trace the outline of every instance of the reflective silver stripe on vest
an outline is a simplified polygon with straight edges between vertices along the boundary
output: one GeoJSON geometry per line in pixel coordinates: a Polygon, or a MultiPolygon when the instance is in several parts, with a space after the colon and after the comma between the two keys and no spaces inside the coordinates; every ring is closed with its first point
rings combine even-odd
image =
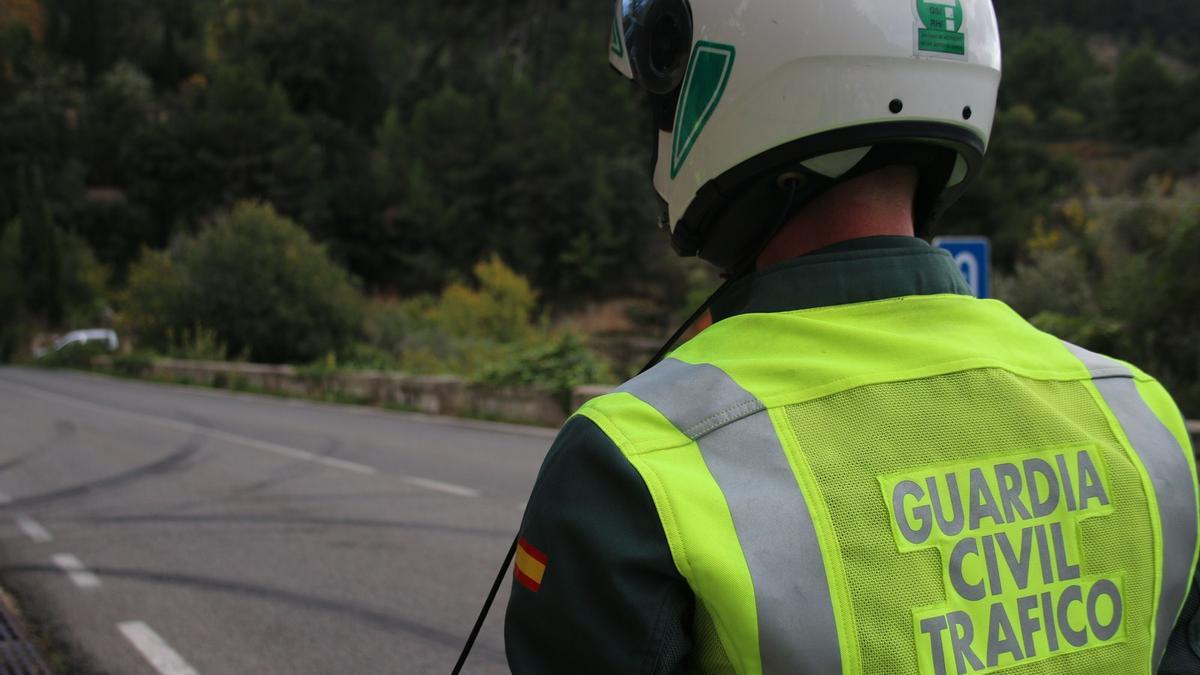
{"type": "Polygon", "coordinates": [[[756,603],[761,664],[766,675],[789,673],[841,673],[841,662],[837,628],[820,548],[808,507],[763,404],[718,368],[708,364],[692,365],[670,358],[617,390],[632,394],[658,411],[683,433],[697,443],[708,468],[725,497],[752,578],[756,603]]]}
{"type": "Polygon", "coordinates": [[[1197,534],[1197,502],[1191,475],[1191,468],[1176,438],[1163,424],[1140,395],[1130,370],[1121,363],[1065,342],[1070,351],[1088,367],[1096,387],[1116,418],[1151,478],[1160,515],[1163,553],[1162,588],[1156,622],[1156,636],[1152,665],[1155,672],[1163,657],[1168,640],[1186,596],[1188,579],[1191,573],[1197,534]]]}

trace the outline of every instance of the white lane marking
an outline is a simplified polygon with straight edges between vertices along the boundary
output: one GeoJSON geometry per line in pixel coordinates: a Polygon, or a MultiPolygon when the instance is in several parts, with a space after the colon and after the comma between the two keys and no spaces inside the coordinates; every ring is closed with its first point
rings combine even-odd
{"type": "Polygon", "coordinates": [[[527,508],[527,502],[522,502],[516,507],[522,512],[524,512],[527,508]]]}
{"type": "Polygon", "coordinates": [[[196,432],[204,434],[232,443],[237,444],[303,461],[310,461],[328,466],[366,475],[373,475],[377,473],[377,469],[363,464],[326,456],[265,441],[258,440],[226,432],[206,428],[185,423],[176,423],[189,427],[196,432]]]}
{"type": "Polygon", "coordinates": [[[453,495],[464,497],[479,497],[481,493],[477,490],[470,488],[440,481],[424,478],[412,476],[405,476],[400,478],[405,482],[418,487],[453,495]]]}
{"type": "Polygon", "coordinates": [[[154,668],[162,675],[198,675],[197,671],[191,666],[154,631],[146,623],[139,621],[126,621],[118,624],[117,628],[154,668]]]}
{"type": "Polygon", "coordinates": [[[119,408],[94,403],[73,397],[56,394],[32,387],[4,382],[3,387],[17,389],[25,393],[48,400],[62,402],[104,413],[155,425],[186,433],[205,435],[231,443],[299,460],[312,462],[339,469],[372,476],[378,472],[375,468],[358,463],[320,455],[310,452],[282,445],[250,438],[164,417],[128,411],[119,408]]]}
{"type": "Polygon", "coordinates": [[[1,490],[0,491],[0,505],[11,503],[13,500],[11,496],[1,490]]]}
{"type": "Polygon", "coordinates": [[[97,589],[101,584],[99,578],[87,569],[77,557],[69,554],[57,554],[52,557],[53,563],[66,573],[72,582],[78,587],[85,590],[97,589]]]}
{"type": "Polygon", "coordinates": [[[16,524],[20,530],[36,543],[47,543],[53,541],[53,536],[48,530],[39,523],[30,517],[26,516],[18,516],[16,519],[16,524]]]}

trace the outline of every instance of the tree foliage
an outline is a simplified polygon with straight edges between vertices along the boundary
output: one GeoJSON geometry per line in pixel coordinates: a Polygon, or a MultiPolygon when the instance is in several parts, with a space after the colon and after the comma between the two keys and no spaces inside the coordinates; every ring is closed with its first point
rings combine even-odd
{"type": "Polygon", "coordinates": [[[1155,51],[1147,47],[1140,47],[1127,53],[1122,57],[1114,79],[1113,90],[1116,107],[1117,132],[1125,139],[1161,145],[1179,141],[1189,130],[1184,128],[1189,120],[1176,114],[1175,106],[1181,103],[1179,85],[1163,65],[1155,51]]]}
{"type": "Polygon", "coordinates": [[[1053,203],[1077,190],[1080,182],[1079,167],[1071,157],[1052,153],[1038,132],[1039,120],[1032,108],[1019,104],[998,114],[993,131],[993,138],[981,176],[959,203],[946,217],[943,226],[957,232],[987,235],[993,240],[998,263],[1009,268],[1020,255],[1023,244],[1032,235],[1039,220],[1053,203]]]}
{"type": "MultiPolygon", "coordinates": [[[[605,59],[612,4],[587,1],[277,0],[0,0],[0,223],[9,224],[0,235],[13,266],[0,274],[0,307],[16,306],[1,334],[70,327],[72,320],[105,320],[104,301],[128,283],[124,313],[146,343],[178,350],[189,339],[272,360],[318,358],[331,348],[373,363],[398,363],[415,370],[476,372],[480,360],[547,349],[541,317],[595,299],[631,296],[654,299],[644,314],[668,317],[703,280],[691,279],[654,226],[658,208],[650,185],[650,112],[628,82],[612,74],[605,59]],[[263,250],[295,245],[333,291],[292,281],[263,250]],[[350,274],[370,293],[402,300],[372,302],[364,328],[369,344],[346,348],[357,311],[350,274]],[[264,290],[264,299],[201,298],[192,286],[202,275],[205,292],[238,294],[238,282],[264,290]],[[293,349],[272,342],[274,334],[293,340],[311,329],[316,338],[293,349]],[[237,271],[206,250],[221,251],[253,270],[237,271]],[[311,308],[293,298],[301,287],[323,299],[311,308]],[[234,301],[262,326],[231,318],[234,301]],[[95,271],[81,287],[72,268],[95,271]],[[332,296],[348,310],[329,309],[332,296]]],[[[1200,52],[1192,35],[1200,21],[1200,3],[1187,0],[1005,0],[996,3],[1005,44],[1005,74],[989,157],[980,180],[941,222],[942,232],[989,234],[1003,270],[1036,265],[1045,274],[1119,275],[1118,267],[1093,266],[1089,258],[1029,247],[1057,228],[1062,205],[1078,195],[1112,199],[1150,183],[1170,198],[1200,170],[1200,52]],[[1058,255],[1061,268],[1037,262],[1058,255]]],[[[1175,286],[1155,276],[1156,294],[1175,286]]]]}
{"type": "MultiPolygon", "coordinates": [[[[15,112],[12,140],[31,146],[48,167],[47,184],[59,185],[61,211],[117,269],[119,278],[140,244],[160,247],[241,199],[262,199],[300,222],[373,289],[405,293],[432,292],[469,275],[474,263],[500,253],[543,290],[545,301],[630,290],[649,280],[676,275],[674,267],[654,262],[669,255],[665,241],[652,228],[655,206],[646,180],[645,111],[623,82],[609,73],[595,35],[606,35],[609,8],[577,0],[551,7],[524,2],[459,4],[275,0],[219,1],[44,0],[44,37],[40,42],[16,26],[0,44],[15,63],[14,91],[44,94],[15,112]],[[97,204],[87,200],[85,187],[116,188],[123,199],[97,204]],[[19,128],[73,117],[75,127],[19,128]]],[[[0,202],[0,219],[16,214],[16,197],[0,202]]]]}
{"type": "Polygon", "coordinates": [[[24,351],[32,331],[54,325],[95,325],[105,321],[110,300],[108,289],[108,270],[98,262],[87,243],[74,234],[62,231],[46,220],[30,225],[18,218],[0,229],[0,360],[24,351]]]}
{"type": "Polygon", "coordinates": [[[1185,193],[1169,198],[1153,193],[1139,198],[1072,200],[1063,205],[1029,243],[1029,257],[1017,266],[1014,275],[1000,283],[1000,296],[1043,328],[1066,339],[1106,353],[1121,355],[1160,379],[1190,416],[1200,415],[1200,344],[1193,337],[1200,333],[1200,316],[1194,310],[1195,299],[1200,298],[1200,279],[1193,272],[1200,249],[1200,195],[1185,193]]]}
{"type": "MultiPolygon", "coordinates": [[[[80,233],[120,280],[141,246],[162,247],[242,199],[262,199],[301,224],[374,292],[434,293],[450,283],[469,278],[475,263],[497,253],[538,288],[545,304],[684,285],[663,237],[652,228],[657,209],[649,183],[648,112],[626,82],[608,72],[603,47],[611,7],[577,0],[548,5],[519,0],[497,3],[269,0],[22,0],[0,33],[0,223],[20,214],[18,166],[39,164],[53,215],[65,230],[80,233]]],[[[1046,150],[1047,140],[1108,133],[1135,142],[1170,143],[1196,125],[1196,77],[1171,80],[1142,51],[1129,52],[1111,79],[1090,53],[1088,30],[1107,32],[1119,39],[1177,35],[1196,10],[1193,2],[1161,0],[1098,9],[1094,1],[1051,3],[1012,0],[998,6],[1006,37],[1006,76],[1001,98],[1003,111],[1030,108],[1036,120],[1005,139],[1003,115],[985,188],[948,221],[952,228],[993,233],[1003,241],[1021,241],[1039,209],[1071,187],[1070,168],[1046,150]]],[[[1005,261],[1015,260],[1015,247],[1001,243],[1005,261]]]]}
{"type": "Polygon", "coordinates": [[[1015,104],[1025,104],[1042,116],[1048,116],[1054,109],[1062,107],[1079,109],[1088,105],[1085,95],[1087,81],[1094,73],[1096,66],[1082,34],[1062,27],[1036,28],[1008,41],[1004,54],[1004,86],[1001,104],[1005,107],[1015,104]]]}
{"type": "Polygon", "coordinates": [[[357,334],[361,325],[362,302],[351,276],[330,261],[324,247],[314,242],[300,227],[267,205],[243,201],[195,236],[182,239],[168,252],[148,251],[131,271],[124,312],[130,328],[149,346],[170,351],[181,339],[193,339],[201,330],[212,330],[231,353],[266,362],[306,362],[345,348],[357,334]]]}
{"type": "Polygon", "coordinates": [[[1141,40],[1150,34],[1174,50],[1195,57],[1195,26],[1200,25],[1200,4],[1186,0],[1142,0],[1138,2],[1123,0],[1057,0],[1050,2],[1039,0],[1000,0],[995,3],[1002,30],[1006,35],[1024,28],[1058,24],[1073,27],[1077,30],[1107,34],[1130,40],[1141,40]]]}

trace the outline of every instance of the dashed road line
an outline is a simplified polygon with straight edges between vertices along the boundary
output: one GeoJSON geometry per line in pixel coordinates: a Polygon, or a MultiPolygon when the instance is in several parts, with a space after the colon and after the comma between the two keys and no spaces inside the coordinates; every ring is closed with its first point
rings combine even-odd
{"type": "Polygon", "coordinates": [[[6,382],[3,387],[16,389],[33,396],[86,408],[105,413],[156,425],[185,433],[204,435],[234,444],[299,460],[312,462],[331,467],[366,475],[373,475],[378,473],[375,468],[358,463],[318,454],[274,443],[259,440],[165,417],[133,412],[72,397],[49,392],[33,387],[6,382]]]}
{"type": "Polygon", "coordinates": [[[54,537],[45,527],[30,517],[26,516],[18,516],[15,520],[16,524],[20,530],[36,543],[47,543],[53,541],[54,537]]]}
{"type": "Polygon", "coordinates": [[[69,554],[57,554],[51,557],[54,564],[67,574],[70,580],[81,589],[90,590],[100,587],[101,583],[98,577],[86,568],[78,558],[69,554]]]}
{"type": "Polygon", "coordinates": [[[212,437],[232,443],[237,444],[303,461],[315,462],[327,466],[366,475],[375,475],[378,471],[372,467],[358,463],[317,454],[273,443],[250,438],[230,433],[188,424],[167,420],[182,426],[190,427],[190,431],[207,434],[212,437]]]}
{"type": "Polygon", "coordinates": [[[0,505],[7,504],[11,503],[13,500],[11,496],[4,492],[5,491],[0,490],[0,505]]]}
{"type": "Polygon", "coordinates": [[[118,624],[117,628],[125,637],[161,675],[198,675],[197,671],[184,660],[182,656],[167,644],[155,631],[142,621],[126,621],[118,624]]]}
{"type": "Polygon", "coordinates": [[[453,495],[464,497],[479,497],[481,493],[477,490],[467,487],[430,479],[412,476],[404,476],[400,479],[409,484],[431,490],[453,495]]]}

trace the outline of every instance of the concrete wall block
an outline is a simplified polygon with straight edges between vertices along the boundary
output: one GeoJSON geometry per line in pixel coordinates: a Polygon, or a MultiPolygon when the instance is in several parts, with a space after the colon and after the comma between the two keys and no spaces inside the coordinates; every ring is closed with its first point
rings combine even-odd
{"type": "Polygon", "coordinates": [[[327,384],[338,394],[378,404],[384,400],[384,379],[380,373],[372,371],[341,373],[332,376],[327,384]]]}
{"type": "Polygon", "coordinates": [[[467,411],[466,383],[459,378],[451,376],[423,376],[411,378],[405,385],[409,389],[413,407],[422,412],[444,415],[460,415],[467,411]]]}
{"type": "Polygon", "coordinates": [[[523,421],[549,426],[559,426],[564,422],[567,416],[558,397],[549,392],[537,389],[494,387],[474,385],[467,389],[469,400],[469,412],[475,415],[509,421],[523,421]]]}
{"type": "Polygon", "coordinates": [[[288,375],[278,374],[273,381],[273,386],[267,388],[271,390],[295,396],[306,396],[310,394],[310,383],[304,379],[294,374],[288,375]]]}
{"type": "Polygon", "coordinates": [[[402,377],[391,379],[389,385],[390,391],[390,399],[405,407],[429,414],[444,414],[446,405],[439,393],[439,389],[449,382],[457,382],[457,378],[423,377],[402,377]]]}
{"type": "Polygon", "coordinates": [[[402,383],[407,380],[407,377],[399,374],[391,373],[381,373],[380,384],[380,403],[386,404],[390,403],[405,406],[407,405],[404,399],[402,383]]]}

